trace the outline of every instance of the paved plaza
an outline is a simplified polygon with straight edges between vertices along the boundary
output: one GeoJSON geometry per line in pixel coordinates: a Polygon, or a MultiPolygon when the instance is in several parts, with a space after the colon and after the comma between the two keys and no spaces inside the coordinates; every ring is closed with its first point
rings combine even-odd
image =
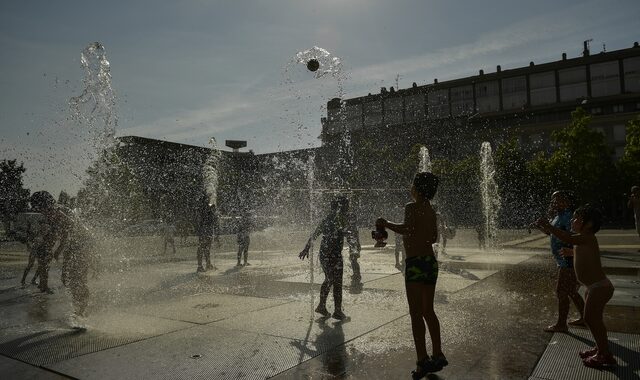
{"type": "MultiPolygon", "coordinates": [[[[349,318],[340,322],[313,314],[323,276],[316,259],[302,262],[296,257],[309,233],[272,230],[253,234],[248,267],[236,267],[234,236],[225,237],[214,259],[217,270],[196,274],[194,237],[178,244],[177,254],[163,254],[161,238],[151,237],[108,239],[102,243],[102,271],[90,279],[92,295],[86,332],[69,328],[70,298],[60,282],[59,264],[54,264],[51,273],[54,295],[40,294],[35,286],[19,287],[19,282],[27,257],[23,247],[4,242],[0,250],[0,373],[5,379],[56,378],[107,379],[322,379],[326,378],[391,379],[408,378],[415,359],[403,277],[394,266],[394,246],[377,249],[365,244],[360,258],[364,285],[363,289],[348,289],[351,272],[345,255],[345,280],[344,309],[349,318]]],[[[556,310],[554,291],[555,268],[547,249],[548,237],[523,231],[502,231],[498,249],[480,252],[471,231],[460,230],[441,259],[435,306],[442,325],[443,349],[451,364],[430,379],[639,379],[640,370],[640,241],[633,230],[602,230],[598,235],[603,252],[603,266],[617,289],[605,312],[613,352],[618,360],[618,368],[608,372],[584,368],[575,352],[593,342],[588,330],[572,328],[568,334],[547,334],[541,329],[553,321],[556,310]]],[[[327,304],[332,311],[332,296],[327,304]]]]}

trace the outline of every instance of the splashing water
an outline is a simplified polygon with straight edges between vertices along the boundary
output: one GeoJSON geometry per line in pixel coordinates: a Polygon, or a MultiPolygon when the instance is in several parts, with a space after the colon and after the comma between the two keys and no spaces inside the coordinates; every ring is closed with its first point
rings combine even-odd
{"type": "Polygon", "coordinates": [[[419,161],[418,172],[431,172],[432,170],[432,165],[428,149],[424,146],[421,146],[419,152],[419,161]]]}
{"type": "Polygon", "coordinates": [[[496,244],[497,230],[497,219],[501,203],[497,185],[495,179],[495,168],[492,155],[492,149],[489,142],[483,142],[481,146],[480,157],[480,187],[482,206],[484,221],[484,231],[488,248],[495,248],[496,244]]]}
{"type": "Polygon", "coordinates": [[[210,206],[211,205],[217,206],[217,193],[219,177],[219,168],[221,153],[219,149],[215,138],[211,136],[209,143],[211,151],[203,166],[203,176],[206,193],[208,197],[210,206]]]}
{"type": "Polygon", "coordinates": [[[295,59],[297,63],[306,65],[310,60],[315,59],[319,64],[319,69],[313,72],[316,78],[320,78],[326,75],[330,75],[341,79],[342,69],[342,64],[340,58],[331,54],[330,52],[320,47],[315,46],[310,49],[296,53],[295,59]]]}
{"type": "MultiPolygon", "coordinates": [[[[116,97],[111,85],[110,63],[107,59],[106,50],[100,42],[92,42],[81,51],[81,66],[84,70],[83,91],[79,96],[73,97],[69,100],[71,119],[83,130],[88,134],[89,141],[85,141],[86,146],[86,158],[91,162],[84,184],[86,198],[83,203],[84,209],[83,219],[90,225],[104,224],[102,220],[106,211],[98,206],[108,196],[114,177],[110,171],[120,161],[116,154],[117,144],[115,133],[117,125],[116,107],[116,97]]],[[[113,215],[117,214],[113,209],[108,212],[113,215]]]]}
{"type": "Polygon", "coordinates": [[[84,88],[82,94],[76,97],[71,98],[69,102],[73,120],[88,126],[93,134],[95,148],[100,149],[115,145],[115,132],[117,125],[117,119],[115,110],[116,98],[111,85],[110,63],[107,59],[105,48],[100,42],[94,42],[85,47],[81,54],[81,65],[85,71],[83,80],[84,88]]]}
{"type": "MultiPolygon", "coordinates": [[[[310,225],[312,225],[315,217],[315,203],[314,194],[315,172],[315,155],[310,155],[307,162],[307,179],[309,195],[309,215],[310,225]]],[[[309,289],[310,297],[310,311],[311,319],[313,319],[314,313],[315,294],[314,283],[314,250],[312,244],[309,251],[310,279],[310,285],[309,289]]]]}
{"type": "Polygon", "coordinates": [[[325,49],[315,46],[309,49],[298,52],[290,58],[282,69],[281,89],[285,93],[277,92],[272,95],[273,99],[277,99],[282,103],[274,106],[283,109],[282,119],[287,128],[282,131],[284,139],[296,138],[309,147],[314,145],[319,132],[320,126],[318,122],[326,112],[326,103],[328,99],[342,98],[344,94],[343,88],[346,77],[340,58],[332,54],[325,49]],[[311,60],[316,60],[319,64],[318,71],[312,72],[307,69],[307,63],[311,60]]]}

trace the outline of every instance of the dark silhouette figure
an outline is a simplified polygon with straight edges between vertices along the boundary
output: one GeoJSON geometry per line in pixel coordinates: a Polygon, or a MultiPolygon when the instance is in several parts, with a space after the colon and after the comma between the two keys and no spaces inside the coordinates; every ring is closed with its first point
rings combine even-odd
{"type": "Polygon", "coordinates": [[[326,316],[330,314],[326,308],[326,302],[330,290],[333,286],[334,308],[333,318],[341,320],[347,318],[342,309],[343,264],[342,251],[345,236],[348,226],[348,215],[349,203],[347,198],[340,196],[331,202],[331,210],[329,213],[312,234],[305,247],[299,255],[301,259],[307,258],[312,243],[321,233],[323,236],[319,253],[319,257],[322,268],[325,275],[325,279],[321,286],[319,304],[315,311],[320,314],[326,316]]]}
{"type": "Polygon", "coordinates": [[[360,257],[361,247],[356,215],[353,212],[348,214],[348,222],[347,235],[346,237],[349,250],[349,258],[352,269],[351,288],[354,290],[358,290],[362,288],[362,279],[360,267],[358,260],[360,257]]]}
{"type": "Polygon", "coordinates": [[[212,265],[210,256],[212,240],[215,240],[216,244],[219,245],[219,219],[215,205],[209,204],[207,195],[206,195],[201,198],[198,219],[198,234],[199,240],[197,254],[197,260],[198,264],[197,268],[197,272],[204,272],[207,270],[215,270],[216,268],[212,265]],[[205,260],[206,267],[203,267],[203,257],[205,260]]]}
{"type": "Polygon", "coordinates": [[[56,203],[54,198],[47,191],[40,191],[33,194],[30,201],[33,209],[43,214],[49,227],[45,231],[39,244],[35,246],[39,262],[38,267],[38,275],[40,279],[39,289],[43,292],[52,293],[48,286],[48,269],[52,258],[58,259],[61,253],[63,255],[62,276],[62,282],[70,290],[75,311],[75,317],[84,317],[88,303],[89,291],[87,284],[87,279],[89,264],[89,254],[93,246],[93,240],[89,232],[72,211],[56,203]],[[52,251],[57,242],[57,250],[52,251]]]}
{"type": "Polygon", "coordinates": [[[251,214],[249,210],[243,210],[240,216],[237,227],[237,241],[238,245],[237,262],[237,266],[241,266],[241,259],[243,259],[243,265],[250,265],[248,262],[248,253],[250,242],[250,233],[253,226],[253,222],[251,214]]]}

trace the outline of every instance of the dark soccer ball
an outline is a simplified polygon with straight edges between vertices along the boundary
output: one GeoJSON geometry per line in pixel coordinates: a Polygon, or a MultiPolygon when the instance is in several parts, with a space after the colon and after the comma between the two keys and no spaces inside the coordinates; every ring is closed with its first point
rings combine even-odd
{"type": "Polygon", "coordinates": [[[308,70],[314,72],[318,70],[320,66],[320,64],[317,59],[313,58],[307,62],[307,66],[308,70]]]}

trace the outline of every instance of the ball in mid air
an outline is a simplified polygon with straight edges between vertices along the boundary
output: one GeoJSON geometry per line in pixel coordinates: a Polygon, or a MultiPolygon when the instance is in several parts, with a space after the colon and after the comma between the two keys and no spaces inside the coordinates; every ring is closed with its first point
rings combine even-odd
{"type": "Polygon", "coordinates": [[[314,72],[318,70],[320,66],[320,64],[317,59],[313,58],[307,62],[307,66],[308,70],[314,72]]]}

